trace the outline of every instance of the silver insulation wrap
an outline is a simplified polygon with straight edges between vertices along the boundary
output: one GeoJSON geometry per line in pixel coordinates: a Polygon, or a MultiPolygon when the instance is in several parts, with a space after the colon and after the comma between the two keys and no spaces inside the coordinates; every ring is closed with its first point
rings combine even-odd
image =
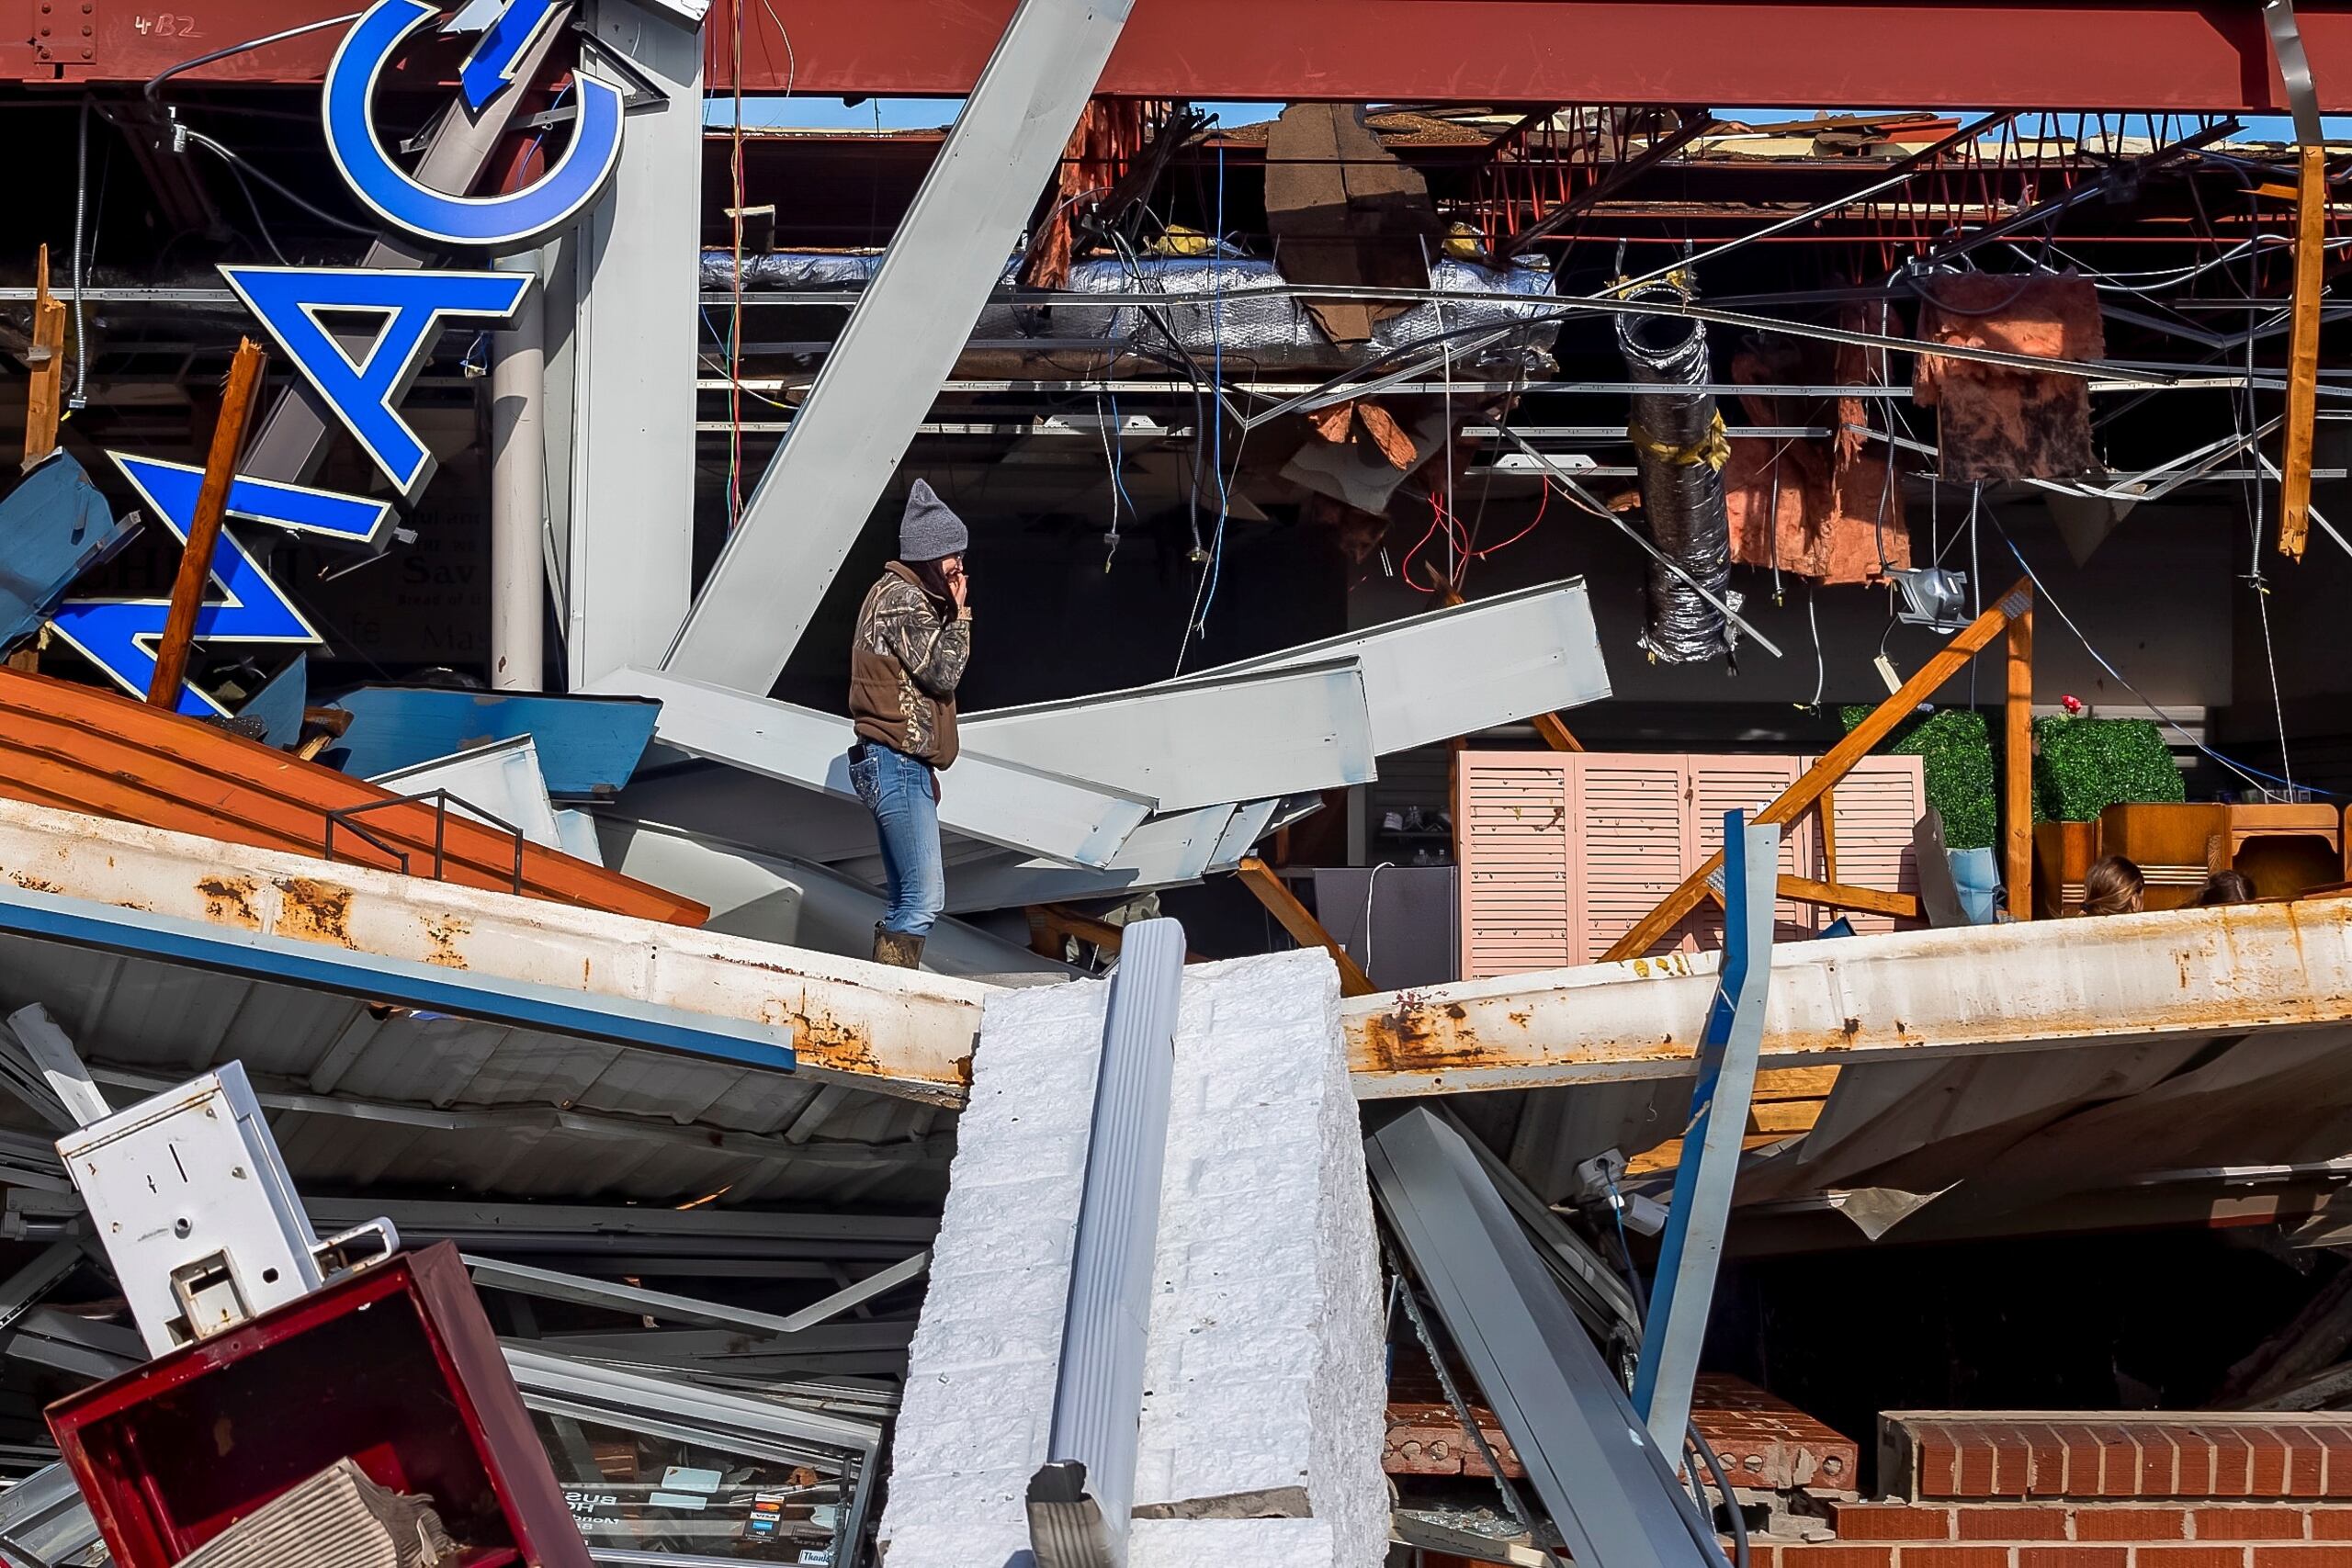
{"type": "MultiPolygon", "coordinates": [[[[1635,446],[1644,504],[1653,542],[1660,552],[1722,602],[1736,609],[1739,600],[1727,591],[1730,559],[1727,508],[1721,469],[1729,451],[1713,394],[1688,389],[1709,380],[1709,356],[1704,323],[1686,317],[1623,312],[1616,317],[1617,338],[1632,380],[1657,388],[1633,395],[1629,433],[1635,446]]],[[[1657,660],[1672,663],[1703,662],[1732,651],[1734,633],[1723,611],[1667,566],[1654,559],[1649,570],[1650,622],[1641,643],[1657,660]]],[[[1634,289],[1627,298],[1679,304],[1690,298],[1680,287],[1663,282],[1634,289]]]]}
{"type": "MultiPolygon", "coordinates": [[[[1507,337],[1453,361],[1456,367],[1548,375],[1559,326],[1550,272],[1533,265],[1493,269],[1446,256],[1430,268],[1435,290],[1512,297],[1424,303],[1378,324],[1371,343],[1342,349],[1330,343],[1293,294],[1234,294],[1285,283],[1274,263],[1227,255],[1086,260],[1075,264],[1064,293],[1101,296],[1100,305],[1063,299],[1046,305],[992,300],[980,313],[972,336],[991,343],[1030,338],[1046,346],[1084,344],[1136,350],[1159,358],[1174,355],[1169,335],[1204,364],[1221,337],[1223,351],[1258,366],[1345,367],[1449,333],[1456,344],[1475,339],[1480,328],[1516,327],[1507,337]],[[1153,295],[1179,296],[1154,304],[1153,295]]],[[[743,257],[746,291],[811,291],[856,288],[870,282],[882,259],[877,255],[784,253],[743,257]]],[[[701,288],[709,292],[732,288],[733,256],[724,250],[703,253],[701,288]]]]}

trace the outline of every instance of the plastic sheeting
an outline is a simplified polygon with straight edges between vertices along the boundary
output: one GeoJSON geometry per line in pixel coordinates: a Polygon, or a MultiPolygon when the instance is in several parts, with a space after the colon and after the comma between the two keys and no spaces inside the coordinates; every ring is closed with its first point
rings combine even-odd
{"type": "MultiPolygon", "coordinates": [[[[1505,339],[1453,359],[1454,367],[1549,373],[1558,330],[1550,272],[1537,266],[1487,267],[1448,257],[1431,263],[1431,286],[1440,291],[1513,297],[1420,303],[1377,324],[1369,342],[1340,347],[1322,333],[1296,294],[1260,294],[1218,299],[1213,296],[1285,283],[1274,263],[1229,255],[1085,260],[1073,265],[1066,292],[1102,296],[1102,304],[1063,302],[1035,305],[994,300],[980,313],[973,336],[992,342],[1032,337],[1046,344],[1088,342],[1173,356],[1170,335],[1195,357],[1204,361],[1217,345],[1257,365],[1362,363],[1426,342],[1434,355],[1440,333],[1460,344],[1483,329],[1521,325],[1505,339]],[[1185,296],[1153,306],[1144,302],[1160,294],[1185,296]]],[[[780,253],[743,258],[745,288],[753,291],[854,289],[869,284],[882,263],[879,255],[780,253]]],[[[707,291],[731,288],[734,259],[729,251],[706,251],[701,285],[707,291]]]]}
{"type": "MultiPolygon", "coordinates": [[[[1650,623],[1641,643],[1657,660],[1671,663],[1702,662],[1731,651],[1733,633],[1723,610],[1690,585],[1693,580],[1719,601],[1736,608],[1738,600],[1728,593],[1729,531],[1723,468],[1728,450],[1713,394],[1689,390],[1709,379],[1708,344],[1703,323],[1686,317],[1622,313],[1615,319],[1620,345],[1632,378],[1658,388],[1632,398],[1632,424],[1645,506],[1653,542],[1690,580],[1657,559],[1649,565],[1650,623]]],[[[1680,303],[1689,297],[1679,287],[1661,285],[1635,291],[1633,297],[1680,303]]]]}

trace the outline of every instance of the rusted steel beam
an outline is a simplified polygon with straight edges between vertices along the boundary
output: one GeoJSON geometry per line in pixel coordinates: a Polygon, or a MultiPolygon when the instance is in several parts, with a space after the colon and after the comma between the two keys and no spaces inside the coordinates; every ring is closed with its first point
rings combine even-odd
{"type": "MultiPolygon", "coordinates": [[[[1211,100],[1782,105],[1866,109],[1960,102],[1987,108],[2288,112],[2258,7],[2178,0],[2078,0],[2036,6],[1991,0],[1140,0],[1097,89],[1105,95],[1211,100]]],[[[743,3],[740,60],[744,92],[956,96],[968,93],[1006,28],[1016,0],[802,0],[788,8],[743,3]]],[[[338,14],[343,0],[231,0],[166,31],[133,7],[98,6],[91,37],[67,48],[28,39],[0,46],[0,72],[25,81],[141,83],[197,54],[338,14]]],[[[338,36],[332,29],[225,57],[172,79],[175,82],[317,83],[338,36]]],[[[2327,113],[2352,112],[2352,7],[2338,0],[2304,0],[2296,12],[2327,113]]],[[[728,92],[736,85],[736,28],[723,2],[707,21],[708,90],[728,92]]],[[[447,74],[458,57],[450,51],[405,78],[447,74]]]]}
{"type": "MultiPolygon", "coordinates": [[[[2215,1036],[2235,1037],[2352,1022],[2352,899],[2316,899],[2110,918],[1910,931],[1776,947],[1762,1056],[1765,1068],[1844,1065],[2215,1036]]],[[[1384,994],[1343,1002],[1342,1020],[1359,1098],[1517,1089],[1690,1077],[1714,982],[1715,954],[1675,954],[1384,994]]]]}
{"type": "Polygon", "coordinates": [[[143,826],[95,822],[85,815],[0,799],[0,875],[26,889],[300,942],[328,944],[527,984],[562,987],[595,998],[628,999],[788,1028],[800,1076],[944,1107],[961,1102],[988,985],[581,908],[522,899],[450,883],[437,883],[143,826]]]}
{"type": "MultiPolygon", "coordinates": [[[[1915,710],[2032,604],[2030,581],[2022,578],[2003,598],[1956,636],[1883,703],[1754,818],[1758,824],[1784,824],[1802,815],[1899,723],[1915,710]]],[[[1606,952],[1605,958],[1617,961],[1645,953],[1706,897],[1711,876],[1723,866],[1724,857],[1720,849],[1702,863],[1680,886],[1606,952]]]]}

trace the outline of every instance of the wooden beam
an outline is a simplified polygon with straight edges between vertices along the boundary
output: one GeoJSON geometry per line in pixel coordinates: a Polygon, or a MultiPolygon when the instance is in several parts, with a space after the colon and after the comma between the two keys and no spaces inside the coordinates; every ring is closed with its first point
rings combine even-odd
{"type": "Polygon", "coordinates": [[[2298,231],[2288,361],[2288,382],[2283,424],[2278,548],[2282,555],[2301,560],[2307,539],[2314,441],[2321,309],[2328,200],[2324,146],[2307,145],[2301,148],[2298,189],[2298,231]]]}
{"type": "Polygon", "coordinates": [[[1824,789],[1817,806],[1817,812],[1821,834],[1824,879],[1832,885],[1838,882],[1836,847],[1834,785],[1824,789]]]}
{"type": "MultiPolygon", "coordinates": [[[[1894,694],[1752,819],[1757,824],[1786,824],[1810,807],[1906,716],[2031,605],[2030,581],[2021,579],[2001,600],[1957,635],[1894,694]]],[[[1643,955],[1704,897],[1709,878],[1724,864],[1719,850],[1694,870],[1672,893],[1606,952],[1604,959],[1613,961],[1643,955]]]]}
{"type": "MultiPolygon", "coordinates": [[[[1061,905],[1032,906],[1025,911],[1034,933],[1043,931],[1057,940],[1067,937],[1089,943],[1112,953],[1120,951],[1123,942],[1123,928],[1061,905]]],[[[1033,942],[1033,949],[1046,956],[1061,957],[1059,950],[1050,953],[1033,942]]],[[[1186,964],[1204,962],[1200,954],[1187,951],[1186,964]]]]}
{"type": "Polygon", "coordinates": [[[66,306],[51,294],[49,248],[43,243],[38,253],[31,344],[27,355],[29,376],[22,466],[28,469],[55,450],[62,414],[66,306]]]}
{"type": "Polygon", "coordinates": [[[1918,919],[1920,910],[1916,896],[1853,886],[1818,882],[1783,874],[1778,881],[1778,896],[1793,901],[1905,919],[1918,919]]]}
{"type": "Polygon", "coordinates": [[[2007,634],[2007,687],[2004,714],[2003,838],[2007,907],[2013,920],[2027,920],[2032,917],[2033,838],[2032,782],[2033,615],[2030,607],[2009,622],[2007,634]]]}
{"type": "Polygon", "coordinates": [[[148,695],[149,705],[169,710],[175,708],[184,680],[197,617],[202,604],[248,420],[260,387],[266,355],[251,339],[241,339],[229,375],[174,589],[148,695]]]}
{"type": "Polygon", "coordinates": [[[1581,753],[1587,750],[1567,728],[1556,713],[1544,713],[1534,716],[1532,721],[1539,736],[1555,750],[1581,753]]]}
{"type": "Polygon", "coordinates": [[[1300,946],[1319,946],[1329,953],[1339,969],[1342,996],[1355,997],[1374,994],[1375,987],[1346,950],[1324,928],[1263,861],[1253,855],[1245,857],[1237,865],[1237,875],[1300,946]]]}

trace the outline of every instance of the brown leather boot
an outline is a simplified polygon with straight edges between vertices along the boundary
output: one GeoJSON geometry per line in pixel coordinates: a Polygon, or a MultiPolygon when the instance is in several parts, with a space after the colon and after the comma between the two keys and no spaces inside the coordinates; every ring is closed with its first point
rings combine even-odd
{"type": "Polygon", "coordinates": [[[890,931],[878,925],[875,931],[873,961],[892,966],[919,970],[925,942],[924,936],[890,931]]]}

